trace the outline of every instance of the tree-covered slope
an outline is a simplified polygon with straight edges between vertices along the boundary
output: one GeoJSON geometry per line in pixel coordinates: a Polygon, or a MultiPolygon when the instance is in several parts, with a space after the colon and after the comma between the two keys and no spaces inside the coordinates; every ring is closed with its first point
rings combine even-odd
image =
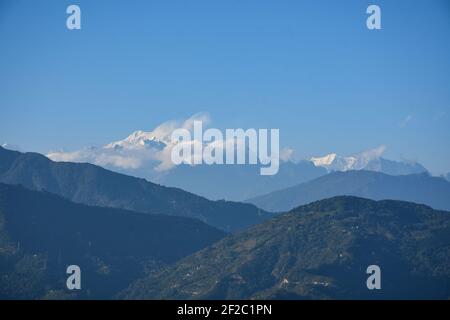
{"type": "Polygon", "coordinates": [[[76,297],[81,298],[110,298],[146,271],[150,272],[160,265],[173,262],[211,244],[225,236],[223,232],[195,219],[172,216],[147,214],[109,208],[92,207],[73,203],[53,194],[28,190],[22,187],[0,184],[0,299],[15,298],[23,299],[76,297]],[[66,291],[66,267],[74,264],[80,266],[82,271],[82,290],[73,292],[66,291]]]}
{"type": "Polygon", "coordinates": [[[89,205],[111,207],[158,214],[165,214],[196,218],[225,231],[238,231],[263,221],[272,215],[250,204],[226,201],[213,201],[176,188],[169,188],[141,179],[113,172],[94,165],[84,163],[54,162],[37,153],[21,153],[5,149],[0,147],[0,182],[8,184],[18,184],[34,190],[44,190],[61,196],[75,202],[89,205]]]}
{"type": "Polygon", "coordinates": [[[450,182],[440,177],[433,177],[426,173],[409,175],[395,176],[387,175],[379,172],[365,171],[349,171],[347,172],[334,172],[311,181],[303,183],[293,187],[281,190],[249,200],[248,202],[252,203],[266,210],[273,211],[287,211],[304,204],[336,196],[347,195],[367,198],[375,200],[387,200],[385,199],[408,201],[428,205],[436,209],[443,210],[450,210],[450,182]]]}
{"type": "Polygon", "coordinates": [[[338,299],[394,299],[427,298],[446,299],[450,297],[450,213],[434,210],[427,206],[397,201],[375,201],[353,197],[338,197],[320,201],[298,208],[239,234],[230,236],[160,272],[137,281],[122,294],[127,298],[176,299],[338,299]],[[381,269],[381,290],[367,290],[366,281],[369,276],[366,272],[369,265],[378,265],[381,269]]]}

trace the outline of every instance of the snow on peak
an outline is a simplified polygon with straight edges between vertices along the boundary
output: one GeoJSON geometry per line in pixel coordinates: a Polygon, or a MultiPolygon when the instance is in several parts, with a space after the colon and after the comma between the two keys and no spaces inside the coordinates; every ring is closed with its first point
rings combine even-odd
{"type": "Polygon", "coordinates": [[[127,138],[114,142],[108,144],[103,148],[108,149],[116,149],[120,148],[129,149],[136,149],[148,147],[155,147],[159,149],[163,148],[165,145],[165,143],[159,139],[151,132],[147,132],[139,130],[129,135],[127,138]]]}
{"type": "Polygon", "coordinates": [[[383,145],[373,149],[367,150],[355,155],[349,156],[340,156],[334,153],[332,153],[322,157],[315,157],[311,158],[311,160],[315,166],[325,167],[329,171],[340,171],[357,170],[361,170],[367,167],[370,162],[380,159],[386,148],[384,145],[383,145]]]}
{"type": "Polygon", "coordinates": [[[314,164],[316,166],[327,166],[331,165],[336,158],[337,154],[336,153],[332,153],[322,157],[312,157],[311,160],[314,164]]]}
{"type": "Polygon", "coordinates": [[[17,145],[13,145],[8,143],[4,143],[0,146],[3,148],[14,151],[21,151],[21,148],[17,145]]]}
{"type": "Polygon", "coordinates": [[[143,132],[145,131],[138,130],[129,135],[124,141],[128,143],[137,145],[141,145],[143,146],[148,141],[152,141],[156,140],[156,137],[151,133],[153,132],[143,132]]]}

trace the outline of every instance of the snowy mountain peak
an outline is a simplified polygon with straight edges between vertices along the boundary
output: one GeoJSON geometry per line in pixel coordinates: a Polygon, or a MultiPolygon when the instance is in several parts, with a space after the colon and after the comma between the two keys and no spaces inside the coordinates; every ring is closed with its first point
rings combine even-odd
{"type": "Polygon", "coordinates": [[[387,148],[383,145],[376,148],[364,151],[358,154],[350,156],[340,156],[332,153],[322,157],[314,157],[309,160],[317,167],[322,167],[327,168],[328,172],[337,171],[362,170],[367,170],[387,173],[393,175],[409,174],[427,172],[427,170],[421,165],[415,162],[399,162],[385,159],[381,157],[386,149],[387,148]]]}
{"type": "Polygon", "coordinates": [[[156,139],[152,132],[146,132],[139,130],[138,130],[129,135],[124,141],[128,142],[128,143],[140,145],[145,145],[145,142],[148,141],[153,141],[156,139]]]}
{"type": "Polygon", "coordinates": [[[315,166],[325,167],[329,171],[337,171],[360,170],[365,169],[371,162],[379,160],[386,149],[385,146],[380,146],[374,149],[367,150],[358,154],[350,156],[340,156],[335,153],[332,153],[322,157],[315,157],[311,158],[311,160],[315,166]]]}
{"type": "Polygon", "coordinates": [[[155,136],[152,132],[147,132],[139,130],[129,135],[127,138],[108,144],[103,148],[108,149],[136,149],[148,147],[153,147],[159,149],[164,148],[166,144],[155,136]]]}
{"type": "Polygon", "coordinates": [[[310,159],[314,164],[316,166],[328,166],[332,164],[335,160],[337,156],[337,154],[336,153],[332,153],[322,157],[313,157],[310,159]]]}

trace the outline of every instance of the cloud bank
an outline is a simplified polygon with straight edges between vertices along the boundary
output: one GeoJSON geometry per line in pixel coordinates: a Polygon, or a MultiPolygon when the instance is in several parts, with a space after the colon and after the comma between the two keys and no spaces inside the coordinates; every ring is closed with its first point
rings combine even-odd
{"type": "Polygon", "coordinates": [[[48,153],[47,157],[54,161],[79,162],[86,162],[95,164],[100,166],[120,168],[126,170],[134,170],[149,166],[158,170],[167,170],[173,167],[170,157],[171,150],[173,146],[170,137],[171,133],[178,128],[184,128],[188,130],[192,130],[194,120],[201,121],[207,125],[210,121],[208,114],[200,113],[182,121],[168,121],[161,124],[153,130],[149,132],[141,131],[136,131],[131,134],[125,139],[113,142],[101,147],[89,147],[74,151],[53,151],[48,153]]]}
{"type": "MultiPolygon", "coordinates": [[[[89,147],[74,151],[53,151],[48,153],[47,156],[54,161],[79,162],[86,162],[95,164],[100,166],[127,171],[147,171],[136,174],[148,176],[150,171],[154,173],[159,173],[170,170],[175,166],[171,159],[172,149],[175,144],[171,139],[172,132],[176,129],[186,129],[193,134],[194,121],[201,121],[206,130],[211,122],[210,116],[206,113],[197,113],[189,118],[179,121],[174,120],[165,122],[159,125],[151,131],[135,131],[124,139],[112,142],[101,147],[89,147]]],[[[210,147],[226,149],[235,143],[239,146],[243,144],[245,145],[245,141],[213,141],[205,144],[204,142],[194,140],[194,134],[192,140],[179,142],[191,146],[197,145],[203,143],[203,148],[210,147]]],[[[292,160],[293,150],[288,148],[280,150],[280,157],[281,161],[288,161],[292,160]]],[[[202,154],[195,154],[195,151],[186,162],[193,163],[195,158],[202,157],[202,154]]],[[[258,150],[248,150],[249,153],[256,153],[258,150]]],[[[202,148],[193,148],[193,150],[199,150],[202,148]]]]}

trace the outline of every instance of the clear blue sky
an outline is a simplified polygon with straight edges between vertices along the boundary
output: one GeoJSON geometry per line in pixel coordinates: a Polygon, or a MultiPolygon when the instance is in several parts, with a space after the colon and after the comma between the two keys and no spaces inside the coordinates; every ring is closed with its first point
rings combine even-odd
{"type": "Polygon", "coordinates": [[[142,1],[56,0],[40,1],[0,0],[0,141],[18,145],[24,150],[45,152],[62,148],[70,150],[93,145],[100,145],[123,138],[136,129],[151,130],[155,125],[168,120],[185,118],[197,112],[209,112],[215,126],[221,128],[280,128],[281,144],[294,148],[298,157],[326,154],[333,151],[346,155],[384,144],[388,146],[386,158],[418,160],[434,173],[450,172],[450,4],[447,0],[337,1],[280,1],[248,0],[142,1]],[[66,30],[66,6],[77,3],[82,9],[82,31],[66,30]],[[369,4],[378,4],[382,10],[382,31],[369,31],[366,27],[366,9],[369,4]]]}

